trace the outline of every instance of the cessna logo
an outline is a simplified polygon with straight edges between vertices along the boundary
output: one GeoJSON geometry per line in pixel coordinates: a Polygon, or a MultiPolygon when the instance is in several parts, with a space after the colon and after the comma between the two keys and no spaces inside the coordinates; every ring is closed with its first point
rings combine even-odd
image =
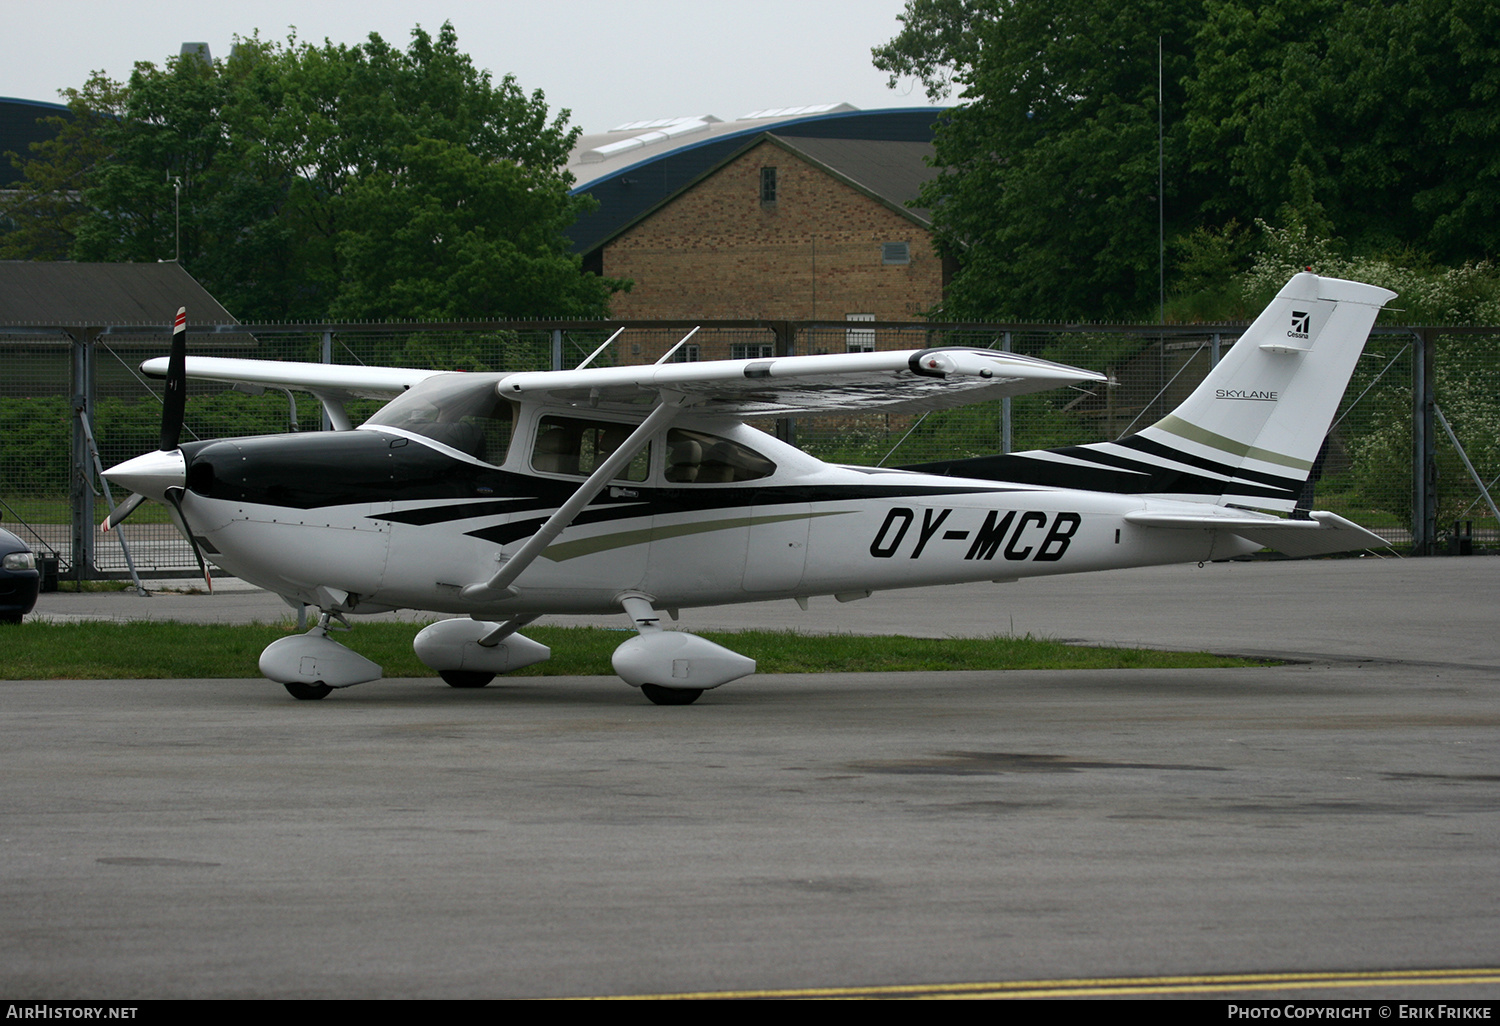
{"type": "MultiPolygon", "coordinates": [[[[1060,560],[1081,524],[1081,516],[1075,512],[1059,512],[1053,515],[1040,511],[987,511],[981,524],[969,519],[969,529],[947,524],[953,509],[923,509],[919,520],[915,510],[898,506],[889,510],[869,549],[871,555],[880,558],[893,558],[911,535],[909,558],[919,558],[935,539],[939,544],[931,550],[956,552],[958,547],[940,544],[946,542],[959,542],[965,545],[964,560],[991,560],[1000,552],[1006,560],[1049,562],[1060,560]]],[[[964,510],[960,517],[960,523],[972,516],[977,519],[977,511],[964,510]]]]}
{"type": "Polygon", "coordinates": [[[1310,320],[1310,312],[1294,311],[1292,313],[1292,323],[1291,330],[1287,332],[1287,337],[1305,339],[1309,338],[1310,320]]]}
{"type": "Polygon", "coordinates": [[[1262,401],[1276,402],[1279,397],[1279,392],[1273,391],[1243,390],[1217,389],[1215,393],[1215,399],[1262,401]]]}

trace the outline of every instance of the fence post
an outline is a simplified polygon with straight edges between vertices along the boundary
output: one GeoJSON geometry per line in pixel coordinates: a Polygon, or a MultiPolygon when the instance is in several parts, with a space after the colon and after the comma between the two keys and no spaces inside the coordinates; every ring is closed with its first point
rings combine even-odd
{"type": "Polygon", "coordinates": [[[70,334],[72,355],[70,377],[72,415],[71,419],[70,497],[72,526],[71,571],[73,579],[80,582],[93,577],[94,563],[94,506],[92,485],[92,460],[82,418],[93,411],[95,395],[93,344],[98,329],[83,329],[81,334],[70,334]]]}
{"type": "Polygon", "coordinates": [[[1415,350],[1413,365],[1413,462],[1412,555],[1434,555],[1437,551],[1437,505],[1438,471],[1435,452],[1436,440],[1434,432],[1434,339],[1429,328],[1413,331],[1415,350]]]}

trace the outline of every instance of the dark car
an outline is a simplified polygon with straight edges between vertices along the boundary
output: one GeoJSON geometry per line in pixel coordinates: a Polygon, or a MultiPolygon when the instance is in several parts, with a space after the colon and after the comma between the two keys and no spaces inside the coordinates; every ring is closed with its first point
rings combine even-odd
{"type": "Polygon", "coordinates": [[[40,576],[34,554],[20,538],[6,530],[0,528],[0,623],[19,623],[24,615],[32,610],[37,600],[40,584],[40,576]]]}

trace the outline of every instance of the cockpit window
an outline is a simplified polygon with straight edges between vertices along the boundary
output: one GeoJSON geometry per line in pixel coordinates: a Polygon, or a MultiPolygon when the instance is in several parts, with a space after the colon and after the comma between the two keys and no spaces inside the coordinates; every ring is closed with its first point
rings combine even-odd
{"type": "Polygon", "coordinates": [[[365,424],[398,428],[428,437],[492,465],[500,465],[506,458],[516,419],[517,405],[499,396],[493,378],[479,380],[456,374],[429,378],[388,404],[368,420],[365,424]]]}
{"type": "Polygon", "coordinates": [[[776,464],[748,447],[725,438],[687,429],[671,429],[667,437],[668,454],[665,475],[667,481],[678,483],[728,483],[748,481],[768,477],[775,472],[776,464]]]}
{"type": "MultiPolygon", "coordinates": [[[[536,471],[574,475],[589,475],[606,460],[631,434],[634,425],[552,416],[541,418],[532,455],[532,466],[536,471]]],[[[643,483],[649,474],[651,446],[642,449],[615,479],[643,483]]]]}

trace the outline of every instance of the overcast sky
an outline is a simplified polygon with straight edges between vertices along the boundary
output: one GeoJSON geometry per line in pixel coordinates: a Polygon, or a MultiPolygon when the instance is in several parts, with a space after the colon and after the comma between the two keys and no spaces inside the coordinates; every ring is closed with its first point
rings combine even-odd
{"type": "Polygon", "coordinates": [[[907,82],[893,91],[871,63],[869,50],[897,35],[903,0],[596,0],[491,0],[485,3],[441,3],[430,0],[240,0],[233,2],[154,0],[134,4],[100,0],[4,1],[6,57],[0,64],[0,96],[57,102],[59,88],[81,85],[93,69],[123,80],[137,60],[160,64],[186,41],[207,42],[215,58],[228,56],[235,34],[285,39],[292,25],[301,40],[354,44],[374,32],[403,49],[416,23],[435,34],[445,20],[454,22],[460,48],[497,78],[511,72],[525,91],[542,90],[551,109],[570,108],[573,123],[588,132],[605,131],[627,121],[704,114],[731,120],[761,108],[843,102],[865,109],[928,105],[920,85],[907,82]]]}

